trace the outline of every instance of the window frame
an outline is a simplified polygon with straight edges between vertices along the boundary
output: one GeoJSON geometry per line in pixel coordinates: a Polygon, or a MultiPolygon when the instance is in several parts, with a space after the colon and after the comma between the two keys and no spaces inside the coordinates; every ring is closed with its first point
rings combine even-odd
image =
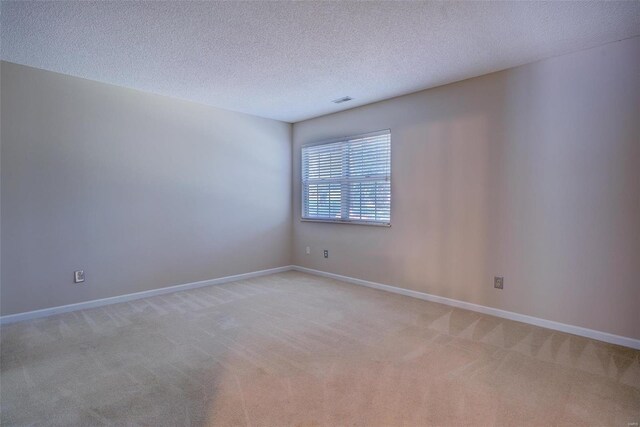
{"type": "Polygon", "coordinates": [[[392,170],[391,165],[392,161],[391,138],[391,129],[389,128],[366,133],[346,136],[304,144],[300,147],[300,187],[301,201],[300,222],[310,222],[336,224],[342,224],[361,225],[383,227],[391,227],[392,210],[393,200],[391,196],[392,192],[392,170]],[[303,154],[303,150],[309,147],[348,141],[350,140],[375,136],[388,133],[389,137],[389,173],[388,177],[390,197],[389,200],[389,221],[384,221],[353,219],[354,220],[339,218],[332,219],[324,218],[312,218],[304,216],[305,210],[304,166],[303,154]]]}

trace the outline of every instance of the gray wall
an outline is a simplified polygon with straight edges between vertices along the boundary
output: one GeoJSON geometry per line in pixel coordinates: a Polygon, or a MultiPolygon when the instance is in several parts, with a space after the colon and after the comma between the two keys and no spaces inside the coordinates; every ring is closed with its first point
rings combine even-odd
{"type": "Polygon", "coordinates": [[[4,315],[286,265],[290,262],[291,226],[291,125],[12,64],[1,62],[1,218],[2,238],[1,311],[4,315]],[[88,279],[84,285],[72,284],[72,272],[84,268],[88,279]]]}
{"type": "Polygon", "coordinates": [[[294,227],[293,262],[299,265],[521,313],[640,339],[640,49],[639,37],[422,92],[294,124],[294,227]],[[336,224],[300,223],[300,144],[386,128],[392,131],[392,228],[336,224]],[[493,290],[493,275],[505,276],[505,290],[493,290]],[[321,249],[330,250],[329,260],[322,257],[321,249]],[[311,246],[311,255],[305,255],[305,246],[311,246]]]}

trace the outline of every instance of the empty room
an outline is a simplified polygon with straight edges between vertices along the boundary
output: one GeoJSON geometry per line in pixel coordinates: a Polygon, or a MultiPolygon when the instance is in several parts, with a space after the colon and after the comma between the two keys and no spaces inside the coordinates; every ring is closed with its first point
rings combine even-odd
{"type": "Polygon", "coordinates": [[[2,1],[0,10],[0,426],[638,426],[640,422],[640,1],[531,2],[527,1],[2,1]]]}

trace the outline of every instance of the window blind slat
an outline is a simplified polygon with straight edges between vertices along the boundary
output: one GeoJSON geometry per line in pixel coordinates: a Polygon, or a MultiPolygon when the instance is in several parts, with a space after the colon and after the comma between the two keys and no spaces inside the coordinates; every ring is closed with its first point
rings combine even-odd
{"type": "Polygon", "coordinates": [[[371,134],[302,147],[302,206],[304,219],[312,219],[342,222],[357,222],[390,224],[390,202],[391,194],[390,171],[390,133],[388,130],[371,134]]]}

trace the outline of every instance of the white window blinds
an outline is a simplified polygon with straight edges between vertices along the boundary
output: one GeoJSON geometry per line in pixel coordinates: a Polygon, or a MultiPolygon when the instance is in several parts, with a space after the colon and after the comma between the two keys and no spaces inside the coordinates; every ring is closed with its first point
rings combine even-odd
{"type": "Polygon", "coordinates": [[[391,188],[390,173],[390,131],[386,130],[302,147],[302,219],[319,221],[363,223],[367,224],[390,225],[390,192],[391,188]]]}

